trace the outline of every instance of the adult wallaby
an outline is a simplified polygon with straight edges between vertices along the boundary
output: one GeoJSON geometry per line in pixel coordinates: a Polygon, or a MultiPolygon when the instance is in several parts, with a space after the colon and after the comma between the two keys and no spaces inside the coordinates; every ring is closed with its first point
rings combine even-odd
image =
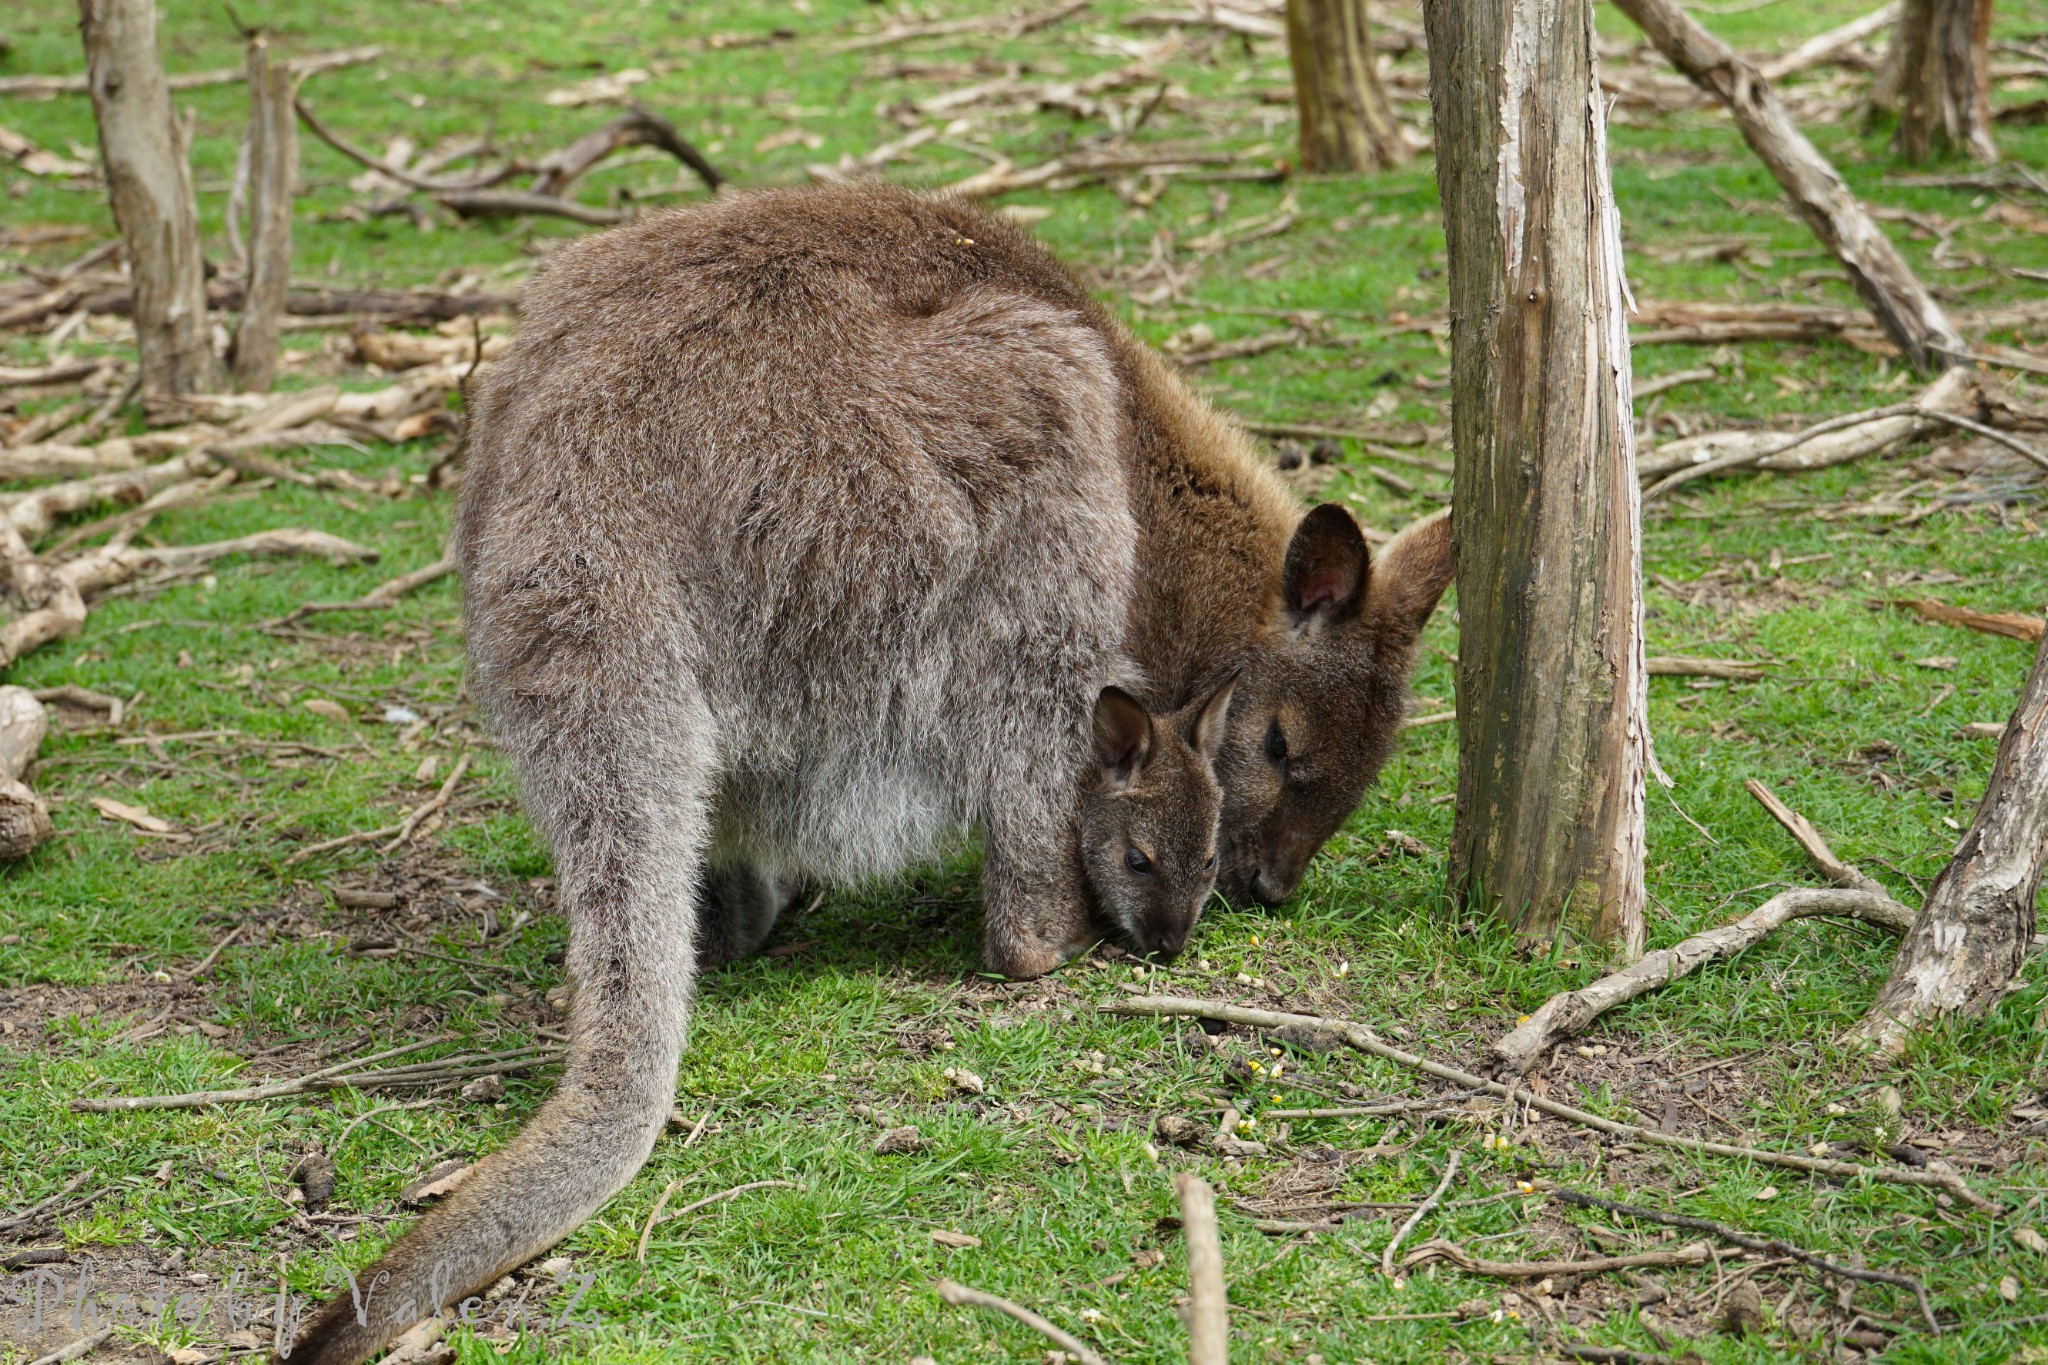
{"type": "Polygon", "coordinates": [[[1104,745],[1100,687],[1121,680],[1214,764],[1221,787],[1220,882],[1235,895],[1278,901],[1357,802],[1397,731],[1413,642],[1452,575],[1448,526],[1440,517],[1403,533],[1370,565],[1359,527],[1334,505],[1304,514],[1235,427],[1216,416],[1025,234],[963,203],[884,187],[757,192],[646,220],[566,247],[529,290],[519,339],[476,388],[457,534],[467,605],[472,689],[521,771],[528,808],[555,852],[575,993],[566,1074],[536,1117],[306,1329],[294,1361],[351,1365],[423,1315],[518,1265],[576,1226],[639,1170],[667,1116],[696,967],[758,947],[798,878],[848,879],[905,865],[963,822],[983,829],[984,956],[999,972],[1042,973],[1087,942],[1092,872],[1101,909],[1144,946],[1177,950],[1173,929],[1119,909],[1107,891],[1134,842],[1082,820],[1092,738],[1098,769],[1128,717],[1113,701],[1104,745]]]}

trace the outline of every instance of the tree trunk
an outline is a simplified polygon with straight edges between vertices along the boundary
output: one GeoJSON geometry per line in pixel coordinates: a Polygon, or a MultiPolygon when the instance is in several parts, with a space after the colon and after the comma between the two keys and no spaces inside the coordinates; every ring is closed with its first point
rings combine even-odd
{"type": "Polygon", "coordinates": [[[1894,147],[1905,160],[1918,162],[1960,150],[1978,161],[1994,161],[1998,155],[1991,136],[1989,39],[1993,0],[1906,0],[1897,33],[1899,118],[1894,147]]]}
{"type": "Polygon", "coordinates": [[[2012,983],[2030,947],[2036,922],[2036,902],[2048,855],[2048,638],[2044,638],[1998,750],[1989,784],[1971,826],[1952,859],[1934,883],[1895,960],[1891,976],[1853,1036],[1899,1051],[1908,1033],[1925,1020],[1944,1014],[1976,1015],[1989,1011],[2012,983]]]}
{"type": "Polygon", "coordinates": [[[1758,70],[1685,14],[1672,0],[1615,0],[1616,7],[1636,23],[1675,67],[1728,105],[1746,141],[1777,179],[1811,229],[1840,261],[1881,327],[1915,367],[1928,371],[1942,368],[1968,348],[1934,300],[1839,175],[1799,131],[1758,70]]]}
{"type": "Polygon", "coordinates": [[[1447,230],[1456,461],[1453,520],[1459,564],[1459,793],[1450,872],[1453,895],[1497,912],[1525,942],[1549,941],[1562,931],[1636,957],[1644,939],[1644,808],[1648,734],[1640,572],[1640,533],[1620,231],[1609,176],[1590,0],[1430,0],[1425,4],[1439,180],[1447,230]]]}
{"type": "Polygon", "coordinates": [[[216,364],[210,349],[205,304],[202,251],[190,173],[157,50],[154,0],[80,0],[81,26],[91,94],[114,214],[124,239],[135,299],[134,317],[144,391],[182,393],[215,387],[216,364]]]}
{"type": "Polygon", "coordinates": [[[1303,169],[1310,172],[1373,171],[1403,164],[1413,155],[1378,74],[1370,41],[1366,0],[1287,0],[1287,28],[1290,60],[1295,82],[1303,169]]]}
{"type": "Polygon", "coordinates": [[[234,374],[245,390],[268,391],[276,372],[282,323],[290,279],[293,204],[298,170],[298,148],[292,72],[288,62],[272,60],[265,35],[251,37],[249,52],[250,127],[248,140],[250,221],[248,286],[234,347],[234,374]]]}

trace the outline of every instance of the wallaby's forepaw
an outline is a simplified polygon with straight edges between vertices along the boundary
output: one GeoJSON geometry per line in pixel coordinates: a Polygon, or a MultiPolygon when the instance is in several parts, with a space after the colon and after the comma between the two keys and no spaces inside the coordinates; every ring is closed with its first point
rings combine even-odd
{"type": "Polygon", "coordinates": [[[1092,928],[1052,943],[991,933],[985,940],[983,955],[985,964],[989,970],[1013,979],[1029,979],[1041,976],[1057,968],[1091,946],[1099,937],[1092,928]]]}

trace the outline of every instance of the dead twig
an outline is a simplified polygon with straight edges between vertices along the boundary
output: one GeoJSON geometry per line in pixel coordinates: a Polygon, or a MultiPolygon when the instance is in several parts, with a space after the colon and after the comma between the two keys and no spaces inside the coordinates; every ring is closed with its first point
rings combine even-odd
{"type": "Polygon", "coordinates": [[[729,1200],[743,1193],[766,1188],[801,1188],[794,1182],[776,1179],[768,1179],[746,1183],[707,1197],[679,1209],[665,1220],[660,1215],[675,1191],[683,1182],[679,1180],[669,1182],[658,1199],[643,1228],[635,1259],[644,1264],[652,1231],[658,1223],[678,1219],[706,1207],[729,1200]]]}
{"type": "Polygon", "coordinates": [[[1902,934],[1912,925],[1913,913],[1881,890],[1876,891],[1836,889],[1789,890],[1769,900],[1741,920],[1696,934],[1668,948],[1648,953],[1633,964],[1581,988],[1556,994],[1488,1050],[1488,1059],[1507,1074],[1519,1075],[1534,1069],[1553,1046],[1587,1028],[1597,1017],[1618,1005],[1676,982],[1709,962],[1735,956],[1794,919],[1823,914],[1850,917],[1902,934]]]}
{"type": "Polygon", "coordinates": [[[1106,1359],[1084,1342],[1033,1312],[1007,1299],[962,1285],[949,1279],[940,1279],[935,1287],[937,1293],[947,1304],[980,1308],[1004,1314],[1048,1339],[1083,1365],[1108,1365],[1106,1359]]]}
{"type": "Polygon", "coordinates": [[[1926,618],[1948,624],[2034,643],[2040,641],[2048,624],[2043,618],[2017,613],[2000,613],[1986,612],[1929,599],[1890,599],[1891,606],[1912,611],[1926,618]]]}
{"type": "Polygon", "coordinates": [[[390,852],[411,839],[428,819],[444,810],[461,779],[467,772],[474,756],[465,751],[434,797],[418,806],[397,824],[342,836],[311,845],[292,854],[284,860],[284,865],[289,866],[313,856],[342,848],[389,839],[383,851],[390,852]]]}
{"type": "Polygon", "coordinates": [[[562,1049],[522,1048],[499,1054],[485,1054],[457,1065],[428,1064],[424,1066],[339,1074],[317,1073],[308,1077],[240,1090],[194,1092],[165,1096],[85,1098],[71,1100],[71,1108],[83,1112],[117,1112],[142,1109],[197,1108],[217,1104],[262,1102],[299,1095],[341,1089],[411,1088],[510,1073],[558,1063],[566,1054],[562,1049]]]}
{"type": "Polygon", "coordinates": [[[1183,1239],[1187,1249],[1189,1284],[1188,1330],[1190,1338],[1189,1365],[1228,1365],[1229,1333],[1227,1291],[1213,1191],[1206,1182],[1189,1172],[1177,1173],[1173,1182],[1181,1209],[1183,1239]]]}
{"type": "MultiPolygon", "coordinates": [[[[1834,885],[1892,899],[1885,887],[1853,865],[1847,863],[1837,856],[1817,829],[1802,815],[1786,806],[1766,784],[1756,778],[1745,781],[1745,789],[1794,837],[1817,867],[1834,885]]],[[[1912,912],[1904,910],[1909,923],[1912,912]]]]}
{"type": "Polygon", "coordinates": [[[1451,1152],[1442,1176],[1435,1188],[1401,1225],[1382,1252],[1381,1271],[1386,1278],[1399,1284],[1396,1273],[1395,1257],[1402,1242],[1439,1203],[1457,1174],[1462,1156],[1461,1150],[1454,1148],[1451,1152]]]}
{"type": "Polygon", "coordinates": [[[1699,676],[1737,681],[1758,681],[1765,675],[1762,665],[1733,660],[1724,660],[1683,656],[1651,656],[1646,659],[1647,673],[1651,676],[1699,676]]]}
{"type": "Polygon", "coordinates": [[[445,556],[421,568],[389,580],[354,601],[342,602],[307,603],[265,625],[272,627],[290,625],[311,615],[325,612],[381,610],[390,607],[403,597],[456,571],[456,564],[452,556],[445,556]]]}
{"type": "Polygon", "coordinates": [[[184,978],[189,981],[195,981],[211,970],[224,951],[238,941],[249,926],[245,923],[234,926],[184,978]]]}
{"type": "Polygon", "coordinates": [[[1840,1278],[1895,1286],[1913,1292],[1932,1335],[1942,1335],[1925,1286],[1917,1279],[1906,1275],[1842,1265],[1777,1238],[1758,1238],[1708,1219],[1658,1211],[1569,1190],[1551,1190],[1551,1199],[1579,1207],[1592,1208],[1687,1230],[1705,1232],[1744,1249],[1772,1256],[1788,1257],[1840,1278]]]}
{"type": "MultiPolygon", "coordinates": [[[[1116,1000],[1100,1006],[1103,1013],[1145,1017],[1198,1017],[1265,1030],[1295,1027],[1329,1033],[1354,1049],[1459,1085],[1507,1099],[1511,1094],[1530,1107],[1566,1121],[1636,1142],[1702,1154],[1744,1158],[1761,1164],[1839,1179],[1861,1179],[1940,1190],[1981,1211],[1992,1212],[1998,1208],[1952,1171],[1893,1169],[1714,1142],[1668,1134],[1593,1114],[1429,1059],[1389,1045],[1363,1024],[1319,1016],[1284,1013],[1186,997],[1156,996],[1116,1000]]],[[[1839,891],[1807,891],[1786,894],[1840,897],[1859,894],[1839,891]]]]}
{"type": "Polygon", "coordinates": [[[1470,1273],[1494,1277],[1520,1279],[1592,1274],[1639,1268],[1705,1264],[1711,1259],[1706,1242],[1693,1243],[1676,1249],[1570,1261],[1497,1262],[1476,1257],[1457,1243],[1439,1239],[1421,1244],[1404,1259],[1403,1270],[1437,1260],[1446,1260],[1470,1273]]]}

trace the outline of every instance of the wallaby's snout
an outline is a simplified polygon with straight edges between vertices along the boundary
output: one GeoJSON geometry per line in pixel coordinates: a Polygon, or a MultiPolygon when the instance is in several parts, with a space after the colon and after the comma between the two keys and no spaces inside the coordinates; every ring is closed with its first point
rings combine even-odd
{"type": "Polygon", "coordinates": [[[1104,688],[1097,702],[1094,726],[1098,779],[1082,811],[1083,852],[1100,913],[1134,950],[1168,962],[1182,952],[1214,887],[1220,864],[1217,841],[1223,796],[1211,766],[1222,737],[1235,683],[1234,675],[1209,697],[1174,716],[1155,716],[1131,695],[1116,687],[1104,688]]]}

